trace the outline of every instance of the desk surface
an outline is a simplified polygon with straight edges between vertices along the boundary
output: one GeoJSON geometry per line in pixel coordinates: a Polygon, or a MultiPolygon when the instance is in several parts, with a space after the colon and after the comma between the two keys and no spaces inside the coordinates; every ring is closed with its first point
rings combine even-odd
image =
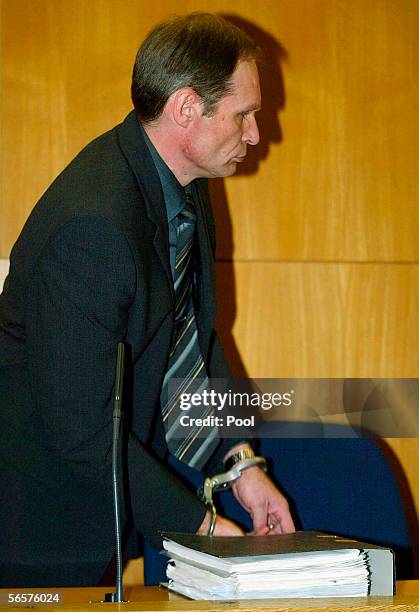
{"type": "MultiPolygon", "coordinates": [[[[36,606],[36,612],[50,612],[57,610],[63,612],[98,612],[104,610],[123,612],[237,612],[321,612],[336,612],[340,610],[344,612],[398,612],[419,612],[419,581],[399,582],[397,597],[342,598],[328,599],[300,599],[227,601],[223,602],[191,601],[159,587],[127,587],[125,595],[130,601],[122,604],[100,603],[106,591],[106,587],[84,588],[69,588],[59,589],[63,595],[63,604],[58,608],[51,606],[36,606]]],[[[0,610],[6,610],[10,612],[11,608],[1,606],[0,610]]],[[[2,589],[1,591],[18,591],[18,589],[2,589]]]]}

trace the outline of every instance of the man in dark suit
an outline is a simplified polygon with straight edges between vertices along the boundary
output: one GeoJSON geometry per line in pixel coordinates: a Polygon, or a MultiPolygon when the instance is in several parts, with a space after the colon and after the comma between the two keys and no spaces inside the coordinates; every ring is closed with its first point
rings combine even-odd
{"type": "MultiPolygon", "coordinates": [[[[180,375],[186,352],[178,353],[186,319],[193,332],[190,343],[205,375],[220,378],[228,376],[228,369],[213,324],[215,316],[214,281],[214,227],[206,181],[207,177],[232,175],[247,153],[247,146],[257,144],[259,138],[255,115],[261,104],[257,66],[258,49],[244,33],[220,18],[209,15],[193,15],[168,21],[154,30],[140,47],[134,68],[132,92],[135,109],[122,123],[89,144],[56,179],[34,209],[12,251],[10,272],[0,301],[1,503],[0,582],[5,586],[30,586],[98,583],[111,559],[114,547],[110,450],[112,438],[112,396],[117,343],[123,341],[130,349],[126,389],[123,494],[124,543],[130,533],[155,534],[159,529],[207,533],[211,517],[202,502],[166,466],[168,447],[181,459],[210,471],[216,469],[220,460],[241,461],[252,453],[247,443],[214,443],[211,458],[200,450],[203,441],[179,452],[165,429],[162,392],[173,369],[180,375]],[[177,268],[186,196],[192,201],[193,235],[183,314],[179,317],[177,268]]],[[[262,470],[251,466],[234,485],[234,494],[252,516],[255,534],[293,531],[293,524],[285,500],[262,470]]],[[[241,535],[240,527],[220,516],[215,522],[215,534],[241,535]]]]}

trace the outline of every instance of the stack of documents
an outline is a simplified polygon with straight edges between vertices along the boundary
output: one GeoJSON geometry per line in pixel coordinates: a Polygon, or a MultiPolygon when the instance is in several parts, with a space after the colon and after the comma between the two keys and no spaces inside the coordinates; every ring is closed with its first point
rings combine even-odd
{"type": "Polygon", "coordinates": [[[173,533],[165,533],[164,547],[171,560],[167,570],[169,588],[190,598],[211,600],[312,597],[356,597],[370,595],[393,595],[394,589],[393,554],[390,550],[320,532],[298,532],[294,534],[273,536],[213,537],[173,533]]]}

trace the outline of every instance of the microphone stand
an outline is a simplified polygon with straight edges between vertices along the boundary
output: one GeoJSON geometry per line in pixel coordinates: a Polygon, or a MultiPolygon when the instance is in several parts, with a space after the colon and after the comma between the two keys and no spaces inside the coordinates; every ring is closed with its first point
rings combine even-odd
{"type": "Polygon", "coordinates": [[[122,574],[121,529],[120,508],[118,474],[118,455],[119,437],[122,412],[122,397],[123,389],[124,369],[125,347],[123,342],[118,343],[114,395],[113,424],[112,465],[113,495],[115,527],[116,555],[117,572],[116,575],[116,593],[105,593],[105,602],[124,602],[122,574]]]}

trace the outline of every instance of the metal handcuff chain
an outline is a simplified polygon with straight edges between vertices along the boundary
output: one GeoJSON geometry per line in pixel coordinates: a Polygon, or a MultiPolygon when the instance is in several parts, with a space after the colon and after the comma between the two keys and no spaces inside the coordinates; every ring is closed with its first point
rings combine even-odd
{"type": "Polygon", "coordinates": [[[204,481],[203,487],[200,487],[197,492],[198,496],[207,505],[211,512],[210,524],[207,535],[213,536],[217,514],[213,498],[213,493],[219,492],[231,488],[232,484],[239,479],[243,471],[255,466],[258,466],[266,472],[267,467],[265,458],[260,456],[252,456],[254,457],[244,459],[234,464],[228,471],[217,474],[211,477],[207,477],[204,481]]]}

